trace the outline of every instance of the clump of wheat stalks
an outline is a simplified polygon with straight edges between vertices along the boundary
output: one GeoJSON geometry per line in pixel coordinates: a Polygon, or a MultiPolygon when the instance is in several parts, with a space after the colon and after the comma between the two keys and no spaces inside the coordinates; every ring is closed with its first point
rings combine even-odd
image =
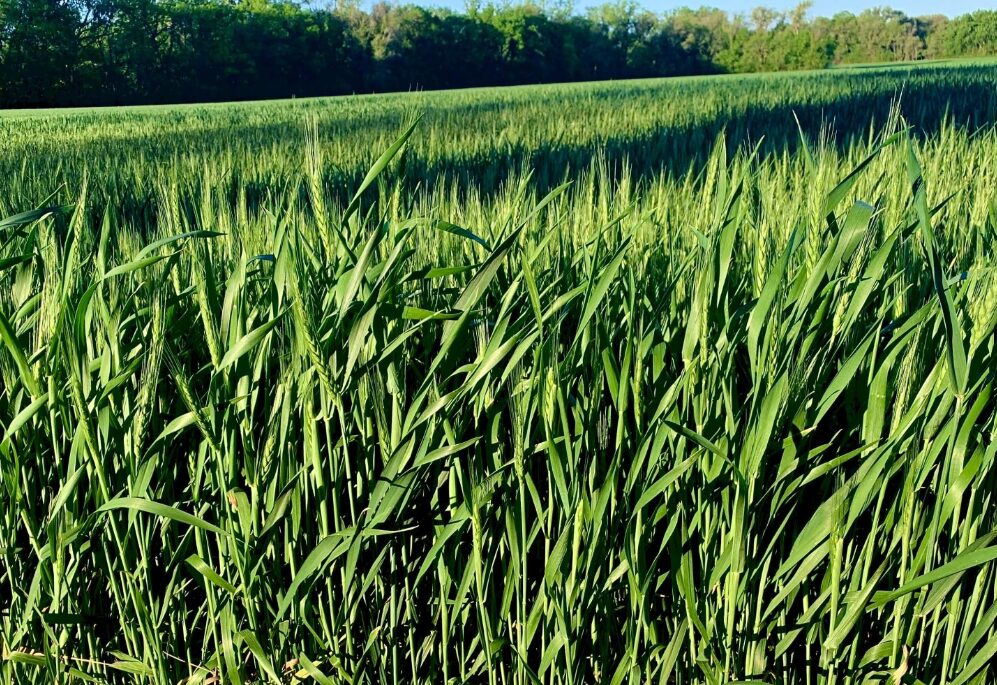
{"type": "Polygon", "coordinates": [[[398,153],[423,135],[411,129],[368,159],[373,171],[339,202],[326,174],[334,156],[314,131],[293,169],[227,149],[238,164],[161,180],[148,224],[135,224],[139,206],[104,213],[94,175],[75,215],[54,207],[0,222],[0,477],[0,678],[2,682],[289,683],[727,683],[989,682],[997,649],[997,533],[994,509],[994,317],[989,314],[995,213],[977,197],[992,194],[997,133],[947,130],[919,142],[900,125],[896,134],[772,155],[716,143],[705,174],[620,175],[604,157],[549,192],[534,178],[512,175],[497,193],[464,191],[458,182],[415,190],[399,185],[398,153]],[[255,165],[281,179],[262,194],[244,170],[255,165]],[[956,187],[972,203],[941,202],[956,187]]]}

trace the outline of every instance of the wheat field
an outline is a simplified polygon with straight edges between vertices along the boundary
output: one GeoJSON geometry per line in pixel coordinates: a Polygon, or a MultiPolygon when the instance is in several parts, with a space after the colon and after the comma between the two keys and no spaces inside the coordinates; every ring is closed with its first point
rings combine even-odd
{"type": "Polygon", "coordinates": [[[486,683],[490,685],[669,683],[990,683],[997,675],[997,535],[994,371],[997,337],[997,71],[981,62],[807,74],[552,86],[248,104],[0,114],[0,337],[0,683],[486,683]]]}

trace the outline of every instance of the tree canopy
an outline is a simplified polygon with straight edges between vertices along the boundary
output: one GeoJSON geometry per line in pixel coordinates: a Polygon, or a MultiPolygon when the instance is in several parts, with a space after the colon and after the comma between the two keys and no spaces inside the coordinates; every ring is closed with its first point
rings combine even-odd
{"type": "Polygon", "coordinates": [[[997,54],[997,11],[980,11],[949,20],[943,16],[914,17],[886,8],[810,19],[807,1],[785,14],[761,6],[744,17],[705,7],[654,14],[631,0],[620,0],[577,13],[567,2],[502,4],[469,2],[464,12],[380,2],[365,10],[351,0],[325,9],[273,0],[0,0],[0,106],[16,107],[213,101],[697,74],[819,68],[840,64],[997,54]]]}

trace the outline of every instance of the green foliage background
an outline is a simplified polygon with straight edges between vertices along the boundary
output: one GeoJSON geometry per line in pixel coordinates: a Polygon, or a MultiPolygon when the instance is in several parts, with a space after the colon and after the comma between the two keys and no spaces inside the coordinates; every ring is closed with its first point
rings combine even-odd
{"type": "Polygon", "coordinates": [[[888,8],[810,18],[807,1],[784,14],[760,7],[743,17],[707,7],[653,14],[632,0],[618,0],[575,13],[570,2],[469,3],[464,12],[378,2],[365,9],[352,0],[342,0],[334,6],[271,0],[0,0],[0,107],[23,107],[227,101],[486,86],[640,78],[700,74],[817,69],[835,65],[997,55],[997,11],[983,10],[950,19],[940,14],[915,18],[888,8]]]}

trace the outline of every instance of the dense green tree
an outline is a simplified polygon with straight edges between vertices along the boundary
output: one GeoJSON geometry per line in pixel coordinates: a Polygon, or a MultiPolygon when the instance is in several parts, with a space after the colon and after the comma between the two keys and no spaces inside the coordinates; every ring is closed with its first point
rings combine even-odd
{"type": "Polygon", "coordinates": [[[939,56],[981,56],[997,54],[997,10],[983,10],[962,16],[936,27],[929,40],[932,53],[939,56]]]}
{"type": "Polygon", "coordinates": [[[65,98],[81,85],[78,78],[90,56],[83,53],[81,39],[84,25],[79,8],[68,2],[52,0],[0,0],[0,92],[4,101],[13,105],[37,105],[65,98]]]}
{"type": "Polygon", "coordinates": [[[687,74],[706,73],[724,68],[718,56],[730,50],[739,32],[745,29],[743,18],[738,16],[732,17],[719,9],[701,8],[697,10],[682,8],[664,17],[665,31],[671,35],[672,43],[676,46],[682,61],[682,65],[676,68],[676,73],[687,74]]]}
{"type": "Polygon", "coordinates": [[[498,56],[503,66],[498,82],[512,84],[530,82],[545,82],[557,80],[559,75],[554,67],[558,56],[555,52],[557,45],[555,38],[556,26],[546,15],[540,6],[530,2],[514,5],[489,5],[478,12],[477,17],[486,24],[497,30],[501,37],[498,56]]]}
{"type": "Polygon", "coordinates": [[[80,105],[269,98],[367,92],[731,72],[819,68],[831,65],[997,54],[997,11],[980,11],[950,20],[942,16],[912,17],[888,8],[811,19],[808,0],[784,13],[760,6],[744,17],[709,8],[675,10],[659,15],[644,9],[634,0],[613,0],[578,14],[572,0],[531,0],[494,3],[469,0],[464,13],[382,1],[365,11],[356,0],[340,0],[330,9],[283,0],[0,0],[0,106],[80,105]]]}

